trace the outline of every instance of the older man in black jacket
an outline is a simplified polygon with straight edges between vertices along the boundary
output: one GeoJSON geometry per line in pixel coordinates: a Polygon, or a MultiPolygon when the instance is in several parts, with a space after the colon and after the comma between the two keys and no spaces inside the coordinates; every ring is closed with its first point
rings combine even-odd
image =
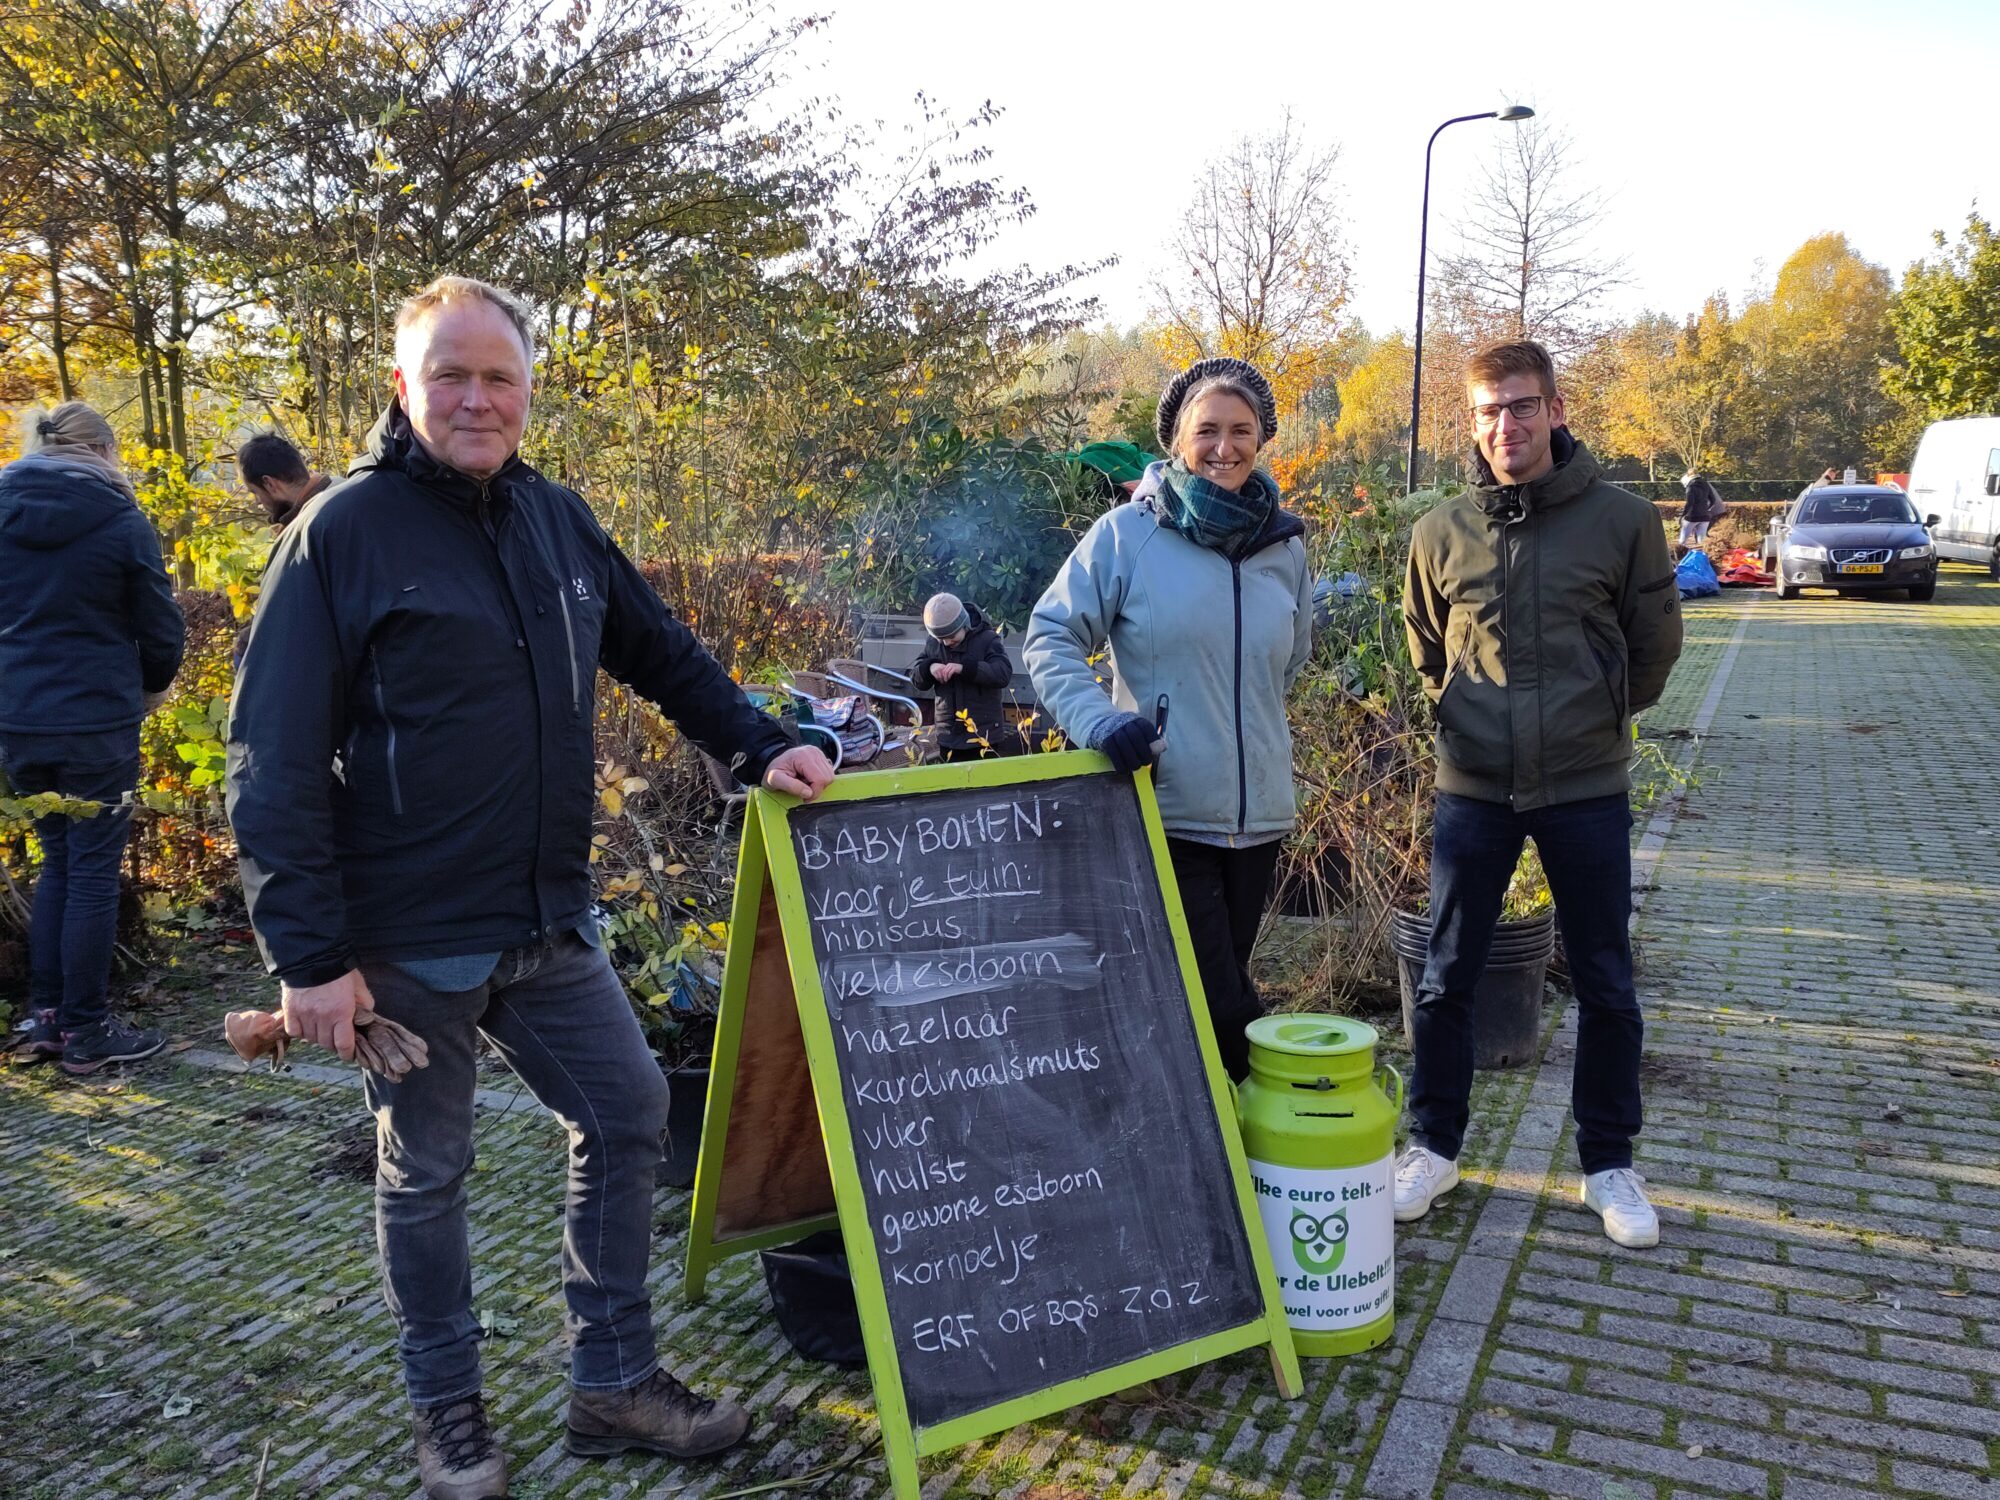
{"type": "Polygon", "coordinates": [[[396,324],[396,397],[345,482],[314,500],[284,534],[269,566],[232,707],[228,796],[256,937],[282,984],[286,1029],[352,1057],[357,1013],[375,1009],[416,1031],[429,1046],[429,1065],[397,1081],[364,1076],[378,1125],[377,1232],[427,1493],[442,1500],[505,1495],[506,1467],[483,1410],[465,1209],[478,1036],[483,1033],[570,1133],[569,1189],[562,1266],[572,1348],[569,1448],[592,1455],[639,1449],[690,1458],[733,1446],[749,1426],[741,1407],[697,1397],[659,1366],[645,1283],[666,1087],[599,943],[591,913],[594,687],[599,666],[661,705],[691,740],[751,783],[810,798],[833,774],[819,752],[792,746],[662,603],[577,497],[518,458],[531,390],[530,319],[514,298],[480,282],[444,277],[405,304],[396,324]]]}

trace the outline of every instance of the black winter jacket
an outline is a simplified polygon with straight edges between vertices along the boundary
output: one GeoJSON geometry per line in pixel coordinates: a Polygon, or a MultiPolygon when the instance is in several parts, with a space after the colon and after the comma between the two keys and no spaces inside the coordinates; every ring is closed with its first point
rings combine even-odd
{"type": "Polygon", "coordinates": [[[185,627],[164,567],[159,536],[130,496],[87,463],[35,453],[0,470],[0,731],[46,734],[112,731],[135,727],[144,717],[143,697],[170,687],[182,659],[185,627]]]}
{"type": "Polygon", "coordinates": [[[267,571],[231,708],[227,795],[254,929],[269,968],[295,986],[328,982],[362,959],[392,961],[518,948],[580,925],[594,897],[589,857],[594,797],[594,691],[599,666],[660,705],[692,741],[753,784],[789,743],[776,721],[758,711],[607,536],[581,498],[516,459],[483,485],[438,463],[414,439],[398,404],[392,403],[345,481],[314,500],[281,537],[267,571]]]}
{"type": "Polygon", "coordinates": [[[1681,520],[1688,523],[1713,523],[1724,514],[1726,507],[1719,492],[1707,478],[1697,478],[1687,489],[1681,520]]]}
{"type": "Polygon", "coordinates": [[[995,754],[1005,754],[1010,731],[1004,715],[1002,692],[1012,678],[1013,666],[999,635],[975,604],[965,604],[971,624],[957,647],[949,647],[929,636],[912,669],[912,679],[918,687],[934,690],[937,701],[938,744],[950,749],[971,749],[976,741],[959,714],[964,713],[995,754]],[[935,680],[930,669],[946,663],[960,664],[963,670],[943,683],[935,680]]]}

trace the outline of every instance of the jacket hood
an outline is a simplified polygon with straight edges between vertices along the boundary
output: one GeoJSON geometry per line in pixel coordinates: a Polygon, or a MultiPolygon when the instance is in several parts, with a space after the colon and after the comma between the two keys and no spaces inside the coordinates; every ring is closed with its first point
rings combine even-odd
{"type": "MultiPolygon", "coordinates": [[[[1240,554],[1247,557],[1264,548],[1295,537],[1302,537],[1307,529],[1302,519],[1285,509],[1281,495],[1260,530],[1240,554]]],[[[1130,497],[1132,502],[1141,503],[1158,514],[1157,496],[1162,488],[1169,460],[1156,460],[1149,464],[1130,497]]]]}
{"type": "Polygon", "coordinates": [[[1472,454],[1472,494],[1480,507],[1490,513],[1519,506],[1525,512],[1564,503],[1584,493],[1601,475],[1600,466],[1585,445],[1574,439],[1565,426],[1552,430],[1550,447],[1555,466],[1547,473],[1521,486],[1501,484],[1483,455],[1475,447],[1472,454]]]}
{"type": "Polygon", "coordinates": [[[37,453],[21,458],[0,471],[0,536],[29,550],[52,550],[64,547],[121,516],[135,502],[98,470],[87,463],[37,453]]]}
{"type": "MultiPolygon", "coordinates": [[[[362,451],[347,468],[349,476],[380,470],[403,472],[419,484],[467,504],[479,499],[482,483],[438,460],[416,437],[399,397],[393,397],[369,432],[362,451]]],[[[516,451],[484,487],[489,490],[499,488],[527,469],[516,451]]]]}

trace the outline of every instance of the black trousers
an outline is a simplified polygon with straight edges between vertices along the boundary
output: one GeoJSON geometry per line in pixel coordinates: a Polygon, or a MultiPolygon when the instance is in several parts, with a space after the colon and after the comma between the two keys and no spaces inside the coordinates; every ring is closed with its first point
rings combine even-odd
{"type": "Polygon", "coordinates": [[[1436,801],[1431,878],[1433,925],[1427,969],[1413,1009],[1414,1069],[1409,1092],[1413,1139],[1438,1155],[1456,1160],[1468,1125],[1474,1054],[1471,1015],[1473,989],[1483,974],[1505,893],[1527,838],[1534,838],[1554,898],[1579,1011],[1572,1099],[1580,1161],[1587,1174],[1631,1165],[1643,1118],[1639,1085],[1644,1023],[1635,992],[1629,930],[1631,912],[1630,807],[1624,794],[1519,812],[1502,805],[1441,792],[1436,801]]]}
{"type": "Polygon", "coordinates": [[[1282,839],[1242,848],[1216,846],[1169,836],[1167,841],[1222,1064],[1232,1080],[1240,1082],[1249,1075],[1249,1050],[1244,1028],[1264,1012],[1248,967],[1282,847],[1282,839]]]}

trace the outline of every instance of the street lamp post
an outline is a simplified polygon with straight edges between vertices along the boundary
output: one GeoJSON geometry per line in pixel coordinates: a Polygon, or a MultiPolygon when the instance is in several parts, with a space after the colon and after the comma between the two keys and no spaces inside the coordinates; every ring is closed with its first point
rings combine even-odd
{"type": "Polygon", "coordinates": [[[1516,122],[1533,117],[1533,108],[1512,104],[1504,109],[1456,117],[1446,120],[1433,131],[1426,146],[1423,194],[1420,222],[1420,250],[1413,360],[1412,414],[1406,472],[1406,493],[1414,493],[1418,461],[1423,326],[1425,306],[1425,274],[1427,263],[1427,231],[1431,152],[1438,135],[1451,125],[1482,119],[1516,122]]]}

